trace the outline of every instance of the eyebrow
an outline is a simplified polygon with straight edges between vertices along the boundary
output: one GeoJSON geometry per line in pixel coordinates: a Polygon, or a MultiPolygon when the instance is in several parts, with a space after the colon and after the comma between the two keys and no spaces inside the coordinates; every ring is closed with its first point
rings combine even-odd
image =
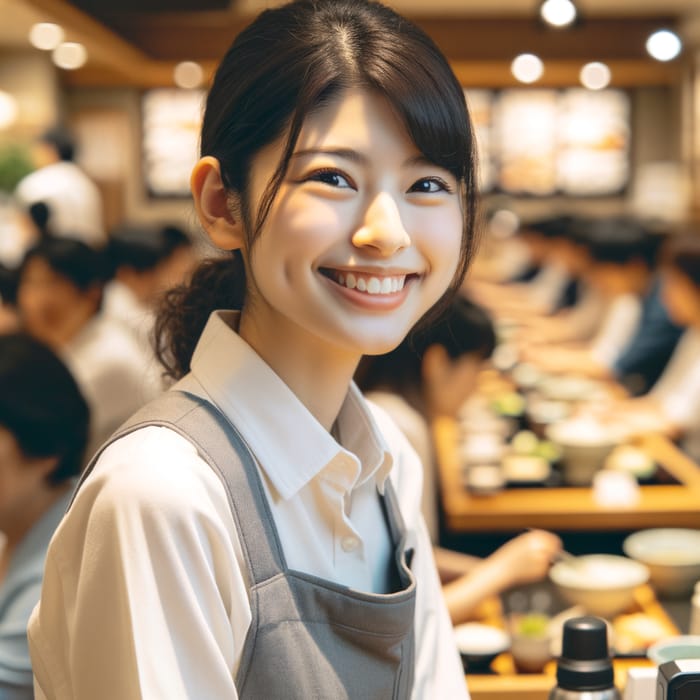
{"type": "MultiPolygon", "coordinates": [[[[292,159],[302,157],[318,155],[336,156],[362,165],[366,165],[369,159],[363,154],[352,149],[342,148],[332,148],[328,149],[305,149],[293,152],[291,156],[292,159]]],[[[403,166],[407,167],[420,165],[440,168],[444,170],[444,167],[437,164],[428,159],[421,153],[410,157],[404,162],[403,166]]]]}

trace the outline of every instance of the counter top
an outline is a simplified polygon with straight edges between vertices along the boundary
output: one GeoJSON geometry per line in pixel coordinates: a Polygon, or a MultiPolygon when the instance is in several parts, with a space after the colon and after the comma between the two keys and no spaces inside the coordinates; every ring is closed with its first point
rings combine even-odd
{"type": "Polygon", "coordinates": [[[601,505],[594,499],[592,489],[584,487],[530,488],[508,488],[491,495],[473,495],[464,487],[458,447],[459,425],[452,418],[438,418],[431,424],[439,472],[440,490],[447,530],[456,533],[480,531],[503,532],[520,530],[531,527],[558,530],[595,531],[608,530],[628,530],[652,527],[700,527],[700,468],[665,437],[653,434],[639,438],[639,445],[676,480],[678,484],[640,486],[640,497],[637,503],[629,507],[601,505]]]}

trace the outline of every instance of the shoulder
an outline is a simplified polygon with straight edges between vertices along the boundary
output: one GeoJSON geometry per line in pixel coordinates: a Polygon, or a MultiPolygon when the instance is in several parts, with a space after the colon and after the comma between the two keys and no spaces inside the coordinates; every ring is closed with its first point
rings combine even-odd
{"type": "Polygon", "coordinates": [[[167,427],[149,426],[140,428],[108,445],[98,457],[94,467],[78,491],[70,509],[78,520],[88,519],[96,523],[108,522],[129,527],[148,520],[153,523],[170,524],[193,519],[226,525],[232,520],[225,491],[218,477],[207,463],[199,456],[195,447],[189,440],[167,427]]]}

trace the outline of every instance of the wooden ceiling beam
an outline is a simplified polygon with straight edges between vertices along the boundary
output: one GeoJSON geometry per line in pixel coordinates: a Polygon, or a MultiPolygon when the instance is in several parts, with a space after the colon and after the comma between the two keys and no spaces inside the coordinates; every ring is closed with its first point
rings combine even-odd
{"type": "MultiPolygon", "coordinates": [[[[519,53],[533,52],[549,59],[629,59],[646,57],[645,42],[650,33],[662,26],[673,27],[676,21],[667,16],[630,18],[612,17],[589,19],[568,30],[550,30],[534,19],[518,18],[434,18],[421,16],[413,18],[435,41],[452,60],[508,60],[519,53]]],[[[121,35],[153,57],[161,60],[206,59],[218,60],[224,54],[235,37],[253,19],[230,12],[202,12],[131,15],[110,15],[109,22],[121,35]]]]}
{"type": "MultiPolygon", "coordinates": [[[[142,89],[173,86],[173,70],[176,63],[165,61],[146,61],[138,71],[130,74],[91,64],[80,70],[63,73],[63,84],[72,87],[134,87],[142,89]]],[[[682,67],[678,63],[667,64],[649,60],[618,60],[607,62],[612,74],[611,87],[629,88],[678,84],[682,67]]],[[[486,88],[524,87],[512,77],[509,63],[502,61],[453,61],[452,66],[460,82],[467,87],[486,88]]],[[[579,85],[579,74],[583,61],[546,61],[543,78],[529,87],[570,87],[579,85]]],[[[212,76],[216,68],[217,61],[203,61],[204,76],[212,76]]]]}
{"type": "Polygon", "coordinates": [[[57,23],[65,30],[67,40],[81,42],[88,50],[88,61],[91,66],[97,65],[108,67],[110,71],[124,75],[126,79],[141,67],[147,66],[151,59],[146,53],[95,19],[64,0],[24,0],[25,4],[33,7],[44,20],[57,23]]]}

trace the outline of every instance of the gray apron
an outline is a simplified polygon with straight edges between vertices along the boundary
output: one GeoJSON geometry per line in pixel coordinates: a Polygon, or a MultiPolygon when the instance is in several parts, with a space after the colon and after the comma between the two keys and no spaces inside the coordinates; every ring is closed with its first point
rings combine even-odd
{"type": "Polygon", "coordinates": [[[303,572],[288,569],[254,457],[234,427],[213,405],[196,395],[172,389],[137,412],[100,450],[87,467],[77,489],[93,468],[101,451],[114,440],[147,425],[167,426],[191,441],[224,484],[250,576],[250,603],[252,618],[235,682],[241,700],[382,700],[410,698],[413,683],[414,663],[414,621],[416,582],[409,568],[412,552],[405,549],[405,532],[395,494],[388,478],[382,502],[394,549],[392,593],[384,594],[365,593],[303,572]]]}

